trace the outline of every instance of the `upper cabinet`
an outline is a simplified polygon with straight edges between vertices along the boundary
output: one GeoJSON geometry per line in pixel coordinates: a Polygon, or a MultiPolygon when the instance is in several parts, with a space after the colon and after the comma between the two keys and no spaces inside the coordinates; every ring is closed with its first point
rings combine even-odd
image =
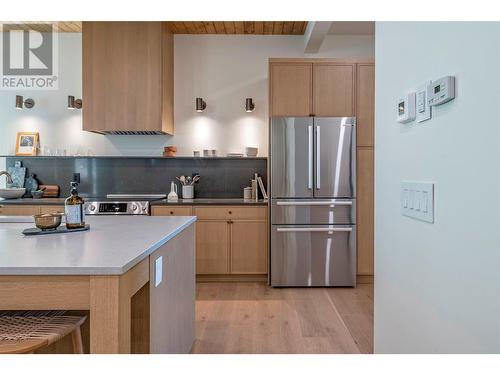
{"type": "Polygon", "coordinates": [[[282,64],[270,64],[270,97],[271,103],[270,107],[272,116],[294,116],[298,117],[305,116],[309,116],[312,112],[312,64],[308,63],[304,64],[291,64],[286,63],[282,64]]]}
{"type": "Polygon", "coordinates": [[[83,130],[107,134],[119,134],[123,132],[134,134],[174,134],[173,117],[173,36],[164,22],[83,22],[83,130]]]}
{"type": "Polygon", "coordinates": [[[354,64],[313,64],[313,114],[317,116],[330,117],[328,116],[345,117],[354,116],[355,68],[354,64]]]}
{"type": "Polygon", "coordinates": [[[357,64],[357,108],[356,112],[357,122],[357,132],[358,146],[363,146],[372,147],[374,144],[374,115],[375,93],[375,68],[374,64],[363,64],[357,64]]]}
{"type": "Polygon", "coordinates": [[[356,64],[351,62],[315,61],[304,59],[270,59],[270,116],[293,116],[297,117],[306,116],[342,117],[355,115],[355,88],[356,64]]]}

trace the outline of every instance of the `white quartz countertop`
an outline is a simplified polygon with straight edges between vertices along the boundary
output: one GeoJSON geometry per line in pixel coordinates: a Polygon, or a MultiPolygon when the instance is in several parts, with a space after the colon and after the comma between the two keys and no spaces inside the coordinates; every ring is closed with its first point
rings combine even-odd
{"type": "Polygon", "coordinates": [[[190,216],[170,216],[166,217],[136,216],[100,216],[86,217],[86,223],[90,225],[90,231],[59,234],[52,234],[32,236],[26,236],[21,233],[23,229],[34,227],[33,217],[0,217],[0,275],[119,275],[126,272],[183,230],[191,225],[196,221],[196,217],[190,216]]]}

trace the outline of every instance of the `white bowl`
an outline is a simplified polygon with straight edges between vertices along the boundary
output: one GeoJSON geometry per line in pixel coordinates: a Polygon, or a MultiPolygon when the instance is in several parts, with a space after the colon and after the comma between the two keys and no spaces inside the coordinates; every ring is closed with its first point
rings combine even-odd
{"type": "Polygon", "coordinates": [[[13,199],[22,197],[25,193],[26,189],[24,188],[3,188],[5,189],[0,189],[0,198],[9,199],[13,199]]]}
{"type": "Polygon", "coordinates": [[[258,148],[256,147],[247,147],[246,146],[245,151],[246,156],[252,157],[256,157],[258,154],[258,148]]]}

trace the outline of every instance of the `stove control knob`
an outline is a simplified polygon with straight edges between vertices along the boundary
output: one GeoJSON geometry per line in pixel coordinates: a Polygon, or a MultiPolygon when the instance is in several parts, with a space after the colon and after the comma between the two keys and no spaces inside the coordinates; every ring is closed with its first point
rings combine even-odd
{"type": "Polygon", "coordinates": [[[89,205],[89,210],[92,212],[94,212],[96,208],[94,205],[89,205]]]}
{"type": "Polygon", "coordinates": [[[131,207],[133,211],[136,211],[138,207],[137,206],[136,204],[132,204],[131,207]]]}

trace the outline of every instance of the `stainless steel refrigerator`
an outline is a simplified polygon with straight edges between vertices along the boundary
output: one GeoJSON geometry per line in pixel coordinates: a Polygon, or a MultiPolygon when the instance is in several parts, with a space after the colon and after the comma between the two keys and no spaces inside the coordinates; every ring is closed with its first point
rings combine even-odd
{"type": "Polygon", "coordinates": [[[272,118],[270,126],[270,164],[271,234],[270,281],[272,286],[282,287],[295,286],[356,286],[356,119],[352,117],[333,117],[329,118],[303,117],[301,118],[272,118]]]}

